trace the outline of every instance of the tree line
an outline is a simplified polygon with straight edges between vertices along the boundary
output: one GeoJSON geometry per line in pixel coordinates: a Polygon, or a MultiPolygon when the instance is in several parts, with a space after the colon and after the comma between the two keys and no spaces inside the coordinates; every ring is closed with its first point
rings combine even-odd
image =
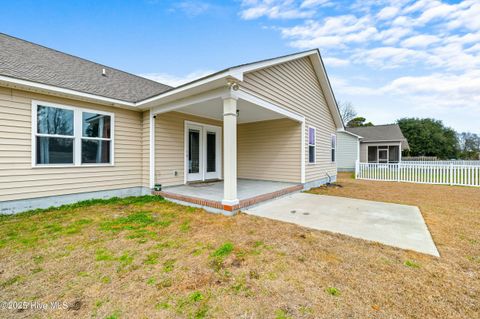
{"type": "MultiPolygon", "coordinates": [[[[480,160],[480,135],[469,132],[464,132],[458,133],[453,129],[445,126],[442,121],[431,118],[421,118],[411,117],[409,118],[402,118],[396,121],[409,144],[411,150],[403,152],[405,156],[433,156],[439,159],[461,159],[480,160]]],[[[350,102],[339,102],[339,106],[342,117],[346,127],[373,126],[373,122],[369,122],[363,117],[359,116],[350,102]]]]}

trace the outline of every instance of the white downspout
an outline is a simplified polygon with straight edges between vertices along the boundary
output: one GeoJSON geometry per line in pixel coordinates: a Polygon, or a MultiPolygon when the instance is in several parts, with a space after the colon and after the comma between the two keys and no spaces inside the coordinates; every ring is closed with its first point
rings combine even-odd
{"type": "Polygon", "coordinates": [[[149,120],[149,126],[150,124],[149,133],[150,131],[149,138],[149,186],[152,190],[155,186],[155,116],[150,109],[149,120]]]}

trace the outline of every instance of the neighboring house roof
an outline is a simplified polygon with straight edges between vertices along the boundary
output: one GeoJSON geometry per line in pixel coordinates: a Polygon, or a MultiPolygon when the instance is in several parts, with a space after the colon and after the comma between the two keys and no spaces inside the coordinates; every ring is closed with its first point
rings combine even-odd
{"type": "Polygon", "coordinates": [[[172,88],[169,86],[103,65],[80,58],[1,33],[0,34],[0,75],[11,77],[15,78],[77,91],[129,102],[136,102],[161,93],[172,88]],[[105,69],[105,76],[101,73],[105,69]]]}
{"type": "Polygon", "coordinates": [[[337,130],[337,133],[341,133],[349,135],[358,138],[356,139],[360,139],[363,137],[361,136],[356,134],[348,131],[349,130],[337,130]]]}
{"type": "Polygon", "coordinates": [[[368,126],[360,127],[346,128],[347,131],[357,135],[361,136],[361,142],[402,142],[402,149],[409,149],[408,141],[404,136],[398,124],[389,124],[385,125],[368,126]]]}

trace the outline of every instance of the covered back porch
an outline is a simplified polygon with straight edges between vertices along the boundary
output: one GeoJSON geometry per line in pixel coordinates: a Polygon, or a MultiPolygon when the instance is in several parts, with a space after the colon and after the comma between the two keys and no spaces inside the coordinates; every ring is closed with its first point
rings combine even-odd
{"type": "Polygon", "coordinates": [[[150,109],[150,188],[161,183],[161,190],[154,193],[176,201],[202,207],[207,209],[225,212],[233,212],[260,202],[302,189],[305,178],[304,173],[305,151],[303,146],[305,139],[305,124],[303,116],[293,113],[250,93],[229,86],[225,89],[218,89],[175,101],[150,109]]]}

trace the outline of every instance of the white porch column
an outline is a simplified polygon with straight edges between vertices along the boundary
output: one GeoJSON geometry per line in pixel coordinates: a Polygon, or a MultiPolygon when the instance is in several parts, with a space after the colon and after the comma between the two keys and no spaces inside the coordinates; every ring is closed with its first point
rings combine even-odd
{"type": "Polygon", "coordinates": [[[225,210],[232,210],[232,207],[240,202],[237,197],[237,97],[228,96],[228,97],[223,98],[223,132],[224,146],[223,150],[224,154],[224,159],[223,163],[224,171],[224,196],[222,203],[225,210]]]}
{"type": "Polygon", "coordinates": [[[149,131],[149,182],[149,186],[152,190],[155,186],[155,116],[150,109],[149,120],[149,126],[150,124],[149,131]]]}

